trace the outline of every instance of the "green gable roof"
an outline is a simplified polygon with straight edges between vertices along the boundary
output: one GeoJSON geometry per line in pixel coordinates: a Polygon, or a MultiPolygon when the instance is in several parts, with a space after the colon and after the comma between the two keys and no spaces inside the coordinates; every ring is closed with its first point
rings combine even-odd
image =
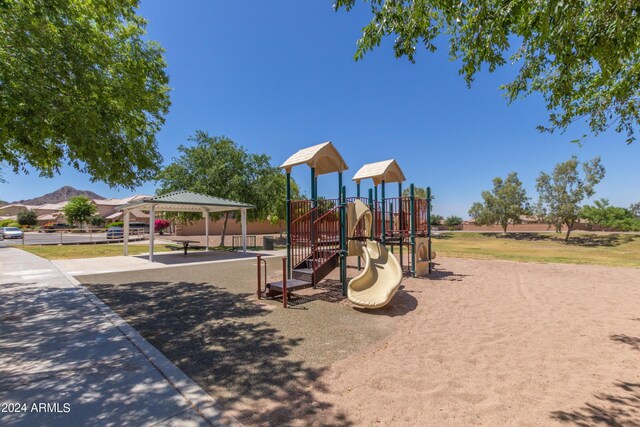
{"type": "Polygon", "coordinates": [[[140,200],[117,207],[116,210],[127,210],[131,209],[148,210],[153,205],[156,211],[201,211],[206,210],[212,212],[230,211],[244,209],[254,209],[255,206],[248,204],[203,194],[186,191],[178,191],[142,200],[140,200]]]}

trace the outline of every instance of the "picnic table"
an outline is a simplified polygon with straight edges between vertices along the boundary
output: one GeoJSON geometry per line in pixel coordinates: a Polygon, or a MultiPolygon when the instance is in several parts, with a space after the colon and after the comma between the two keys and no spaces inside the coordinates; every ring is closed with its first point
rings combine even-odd
{"type": "Polygon", "coordinates": [[[187,255],[187,250],[189,246],[190,243],[199,243],[199,241],[193,240],[173,240],[173,242],[177,243],[181,243],[183,246],[184,251],[184,255],[187,255]]]}

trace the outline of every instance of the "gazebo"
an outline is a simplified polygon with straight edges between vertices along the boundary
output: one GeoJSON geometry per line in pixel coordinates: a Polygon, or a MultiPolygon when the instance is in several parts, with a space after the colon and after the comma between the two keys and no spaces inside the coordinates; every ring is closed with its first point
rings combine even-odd
{"type": "Polygon", "coordinates": [[[154,248],[155,216],[156,212],[201,212],[205,220],[206,251],[209,249],[209,214],[216,212],[241,211],[242,236],[243,254],[246,255],[246,210],[255,208],[255,206],[235,201],[187,191],[178,191],[170,193],[129,203],[115,208],[123,212],[124,220],[123,234],[124,242],[124,255],[128,256],[128,249],[130,214],[132,210],[149,212],[150,237],[149,242],[149,261],[153,263],[154,248]]]}

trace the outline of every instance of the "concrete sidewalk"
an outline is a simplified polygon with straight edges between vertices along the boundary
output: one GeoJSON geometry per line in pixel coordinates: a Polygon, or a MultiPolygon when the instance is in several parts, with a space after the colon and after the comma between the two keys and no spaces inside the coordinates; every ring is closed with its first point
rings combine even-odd
{"type": "Polygon", "coordinates": [[[220,425],[235,422],[220,418],[215,401],[87,290],[68,279],[51,262],[17,249],[0,247],[0,406],[0,425],[48,425],[89,425],[93,426],[122,425],[220,425]]]}

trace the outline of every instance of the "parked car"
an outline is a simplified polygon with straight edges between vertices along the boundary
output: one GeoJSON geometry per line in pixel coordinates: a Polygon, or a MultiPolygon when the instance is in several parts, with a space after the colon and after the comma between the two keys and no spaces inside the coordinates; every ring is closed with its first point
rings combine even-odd
{"type": "Polygon", "coordinates": [[[20,228],[16,227],[4,227],[0,228],[0,233],[4,239],[18,239],[22,238],[24,234],[22,230],[20,228]]]}
{"type": "Polygon", "coordinates": [[[114,227],[109,227],[107,230],[106,238],[109,239],[122,239],[124,235],[124,232],[123,227],[117,226],[112,226],[114,227]]]}
{"type": "Polygon", "coordinates": [[[50,225],[42,226],[41,229],[45,232],[49,233],[62,230],[66,230],[70,228],[69,224],[63,223],[58,223],[50,225]]]}

